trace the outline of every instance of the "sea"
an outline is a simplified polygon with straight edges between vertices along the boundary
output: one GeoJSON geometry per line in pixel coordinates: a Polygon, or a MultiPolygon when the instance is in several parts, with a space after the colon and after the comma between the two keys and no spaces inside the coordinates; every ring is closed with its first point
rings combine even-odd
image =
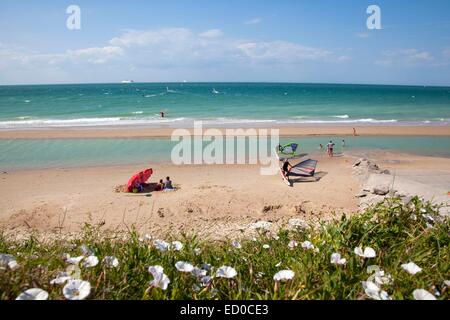
{"type": "MultiPolygon", "coordinates": [[[[318,126],[329,125],[379,125],[450,126],[450,87],[367,85],[272,83],[132,83],[102,84],[25,85],[0,86],[0,130],[28,129],[105,127],[112,126],[165,128],[192,127],[195,121],[202,120],[205,127],[276,127],[298,125],[318,126]],[[166,115],[163,119],[160,114],[161,110],[166,115]]],[[[150,139],[68,139],[0,140],[0,170],[36,168],[63,167],[170,161],[170,152],[174,145],[169,139],[154,138],[150,139]]],[[[450,137],[381,137],[345,137],[347,150],[371,149],[394,150],[418,154],[450,157],[450,137]]],[[[304,152],[316,152],[319,145],[334,139],[337,146],[341,146],[341,137],[310,137],[292,138],[286,137],[281,139],[281,143],[298,142],[304,152]]]]}

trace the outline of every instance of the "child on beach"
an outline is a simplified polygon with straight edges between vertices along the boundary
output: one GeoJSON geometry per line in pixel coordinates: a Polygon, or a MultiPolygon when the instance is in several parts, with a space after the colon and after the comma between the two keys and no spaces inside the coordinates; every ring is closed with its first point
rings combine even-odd
{"type": "Polygon", "coordinates": [[[168,177],[167,175],[166,180],[164,183],[164,190],[172,190],[174,189],[172,184],[172,180],[171,182],[169,175],[168,177]]]}
{"type": "Polygon", "coordinates": [[[162,191],[164,188],[164,184],[163,179],[160,179],[158,184],[156,185],[155,190],[156,191],[162,191]]]}
{"type": "Polygon", "coordinates": [[[327,145],[327,149],[328,155],[329,157],[333,157],[333,150],[335,145],[330,139],[330,141],[327,145]]]}

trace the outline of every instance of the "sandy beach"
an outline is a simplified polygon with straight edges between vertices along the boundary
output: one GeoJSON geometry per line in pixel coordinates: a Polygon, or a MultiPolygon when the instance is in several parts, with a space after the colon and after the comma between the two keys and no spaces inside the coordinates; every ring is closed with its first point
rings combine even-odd
{"type": "MultiPolygon", "coordinates": [[[[176,166],[168,164],[153,165],[154,172],[151,183],[170,174],[178,190],[170,192],[153,192],[149,194],[132,194],[117,192],[116,188],[125,183],[131,174],[145,168],[145,165],[16,171],[2,174],[0,182],[0,227],[6,231],[19,234],[34,231],[46,233],[79,231],[85,223],[96,225],[108,230],[125,230],[133,225],[143,234],[161,235],[183,232],[190,234],[195,233],[214,238],[243,236],[251,223],[261,220],[269,221],[279,226],[292,218],[299,218],[306,221],[316,221],[358,212],[358,200],[355,196],[361,188],[361,183],[352,172],[352,164],[360,155],[356,154],[333,158],[329,158],[324,154],[313,155],[319,161],[316,178],[303,178],[289,187],[284,184],[279,175],[265,176],[259,174],[259,165],[245,165],[176,166]]],[[[450,159],[418,156],[396,153],[373,153],[372,157],[384,168],[395,171],[396,176],[407,176],[444,196],[450,180],[450,159]]]]}
{"type": "MultiPolygon", "coordinates": [[[[0,130],[0,139],[52,139],[75,138],[143,138],[170,137],[175,128],[161,128],[117,127],[105,127],[92,128],[88,127],[70,128],[56,128],[34,129],[21,130],[17,129],[11,130],[0,130]]],[[[375,136],[379,135],[390,136],[450,136],[450,126],[388,126],[377,125],[369,126],[331,126],[303,125],[301,126],[290,126],[275,128],[280,130],[280,136],[352,136],[354,127],[358,136],[375,136]]],[[[192,134],[194,134],[193,129],[186,129],[192,134]]],[[[216,128],[224,133],[226,129],[216,128]]],[[[243,134],[250,135],[252,131],[248,131],[243,134]]]]}

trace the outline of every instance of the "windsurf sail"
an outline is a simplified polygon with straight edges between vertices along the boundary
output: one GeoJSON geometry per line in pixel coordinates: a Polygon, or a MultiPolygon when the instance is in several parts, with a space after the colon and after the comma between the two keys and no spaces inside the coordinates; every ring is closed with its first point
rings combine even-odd
{"type": "Polygon", "coordinates": [[[312,176],[315,174],[315,170],[318,162],[317,160],[308,159],[308,160],[303,161],[292,167],[290,171],[289,172],[290,175],[305,176],[312,176]]]}
{"type": "Polygon", "coordinates": [[[293,156],[296,155],[296,151],[299,145],[296,143],[289,143],[285,145],[279,145],[278,148],[277,153],[285,155],[289,155],[293,156]]]}

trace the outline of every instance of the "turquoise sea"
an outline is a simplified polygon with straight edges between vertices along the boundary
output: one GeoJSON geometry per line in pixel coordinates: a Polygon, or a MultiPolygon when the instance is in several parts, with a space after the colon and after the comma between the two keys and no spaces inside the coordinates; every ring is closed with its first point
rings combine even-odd
{"type": "MultiPolygon", "coordinates": [[[[137,164],[149,164],[171,162],[171,150],[177,143],[167,139],[151,138],[153,139],[48,139],[36,140],[32,139],[0,140],[0,171],[40,168],[59,168],[106,165],[137,164]]],[[[424,155],[450,157],[450,137],[386,137],[380,136],[378,137],[345,137],[346,147],[342,148],[341,138],[335,137],[285,137],[280,139],[281,143],[297,142],[300,146],[299,153],[308,153],[312,156],[319,152],[326,152],[319,150],[319,143],[324,145],[330,140],[336,143],[335,153],[339,154],[343,152],[364,154],[366,150],[394,151],[424,155]]],[[[224,161],[226,160],[227,152],[226,146],[224,143],[224,161]]],[[[248,143],[244,146],[247,156],[249,148],[248,143]]],[[[238,148],[237,142],[234,151],[238,148]]]]}
{"type": "MultiPolygon", "coordinates": [[[[45,85],[0,86],[0,130],[66,127],[142,126],[151,127],[191,127],[194,120],[204,120],[203,126],[229,127],[276,126],[301,124],[316,125],[364,124],[377,125],[425,125],[448,126],[450,122],[450,87],[304,84],[246,83],[123,83],[113,84],[45,85]],[[163,120],[158,113],[163,110],[167,113],[163,120]]],[[[16,169],[150,163],[170,161],[170,153],[175,143],[167,139],[75,139],[17,140],[0,140],[0,170],[7,171],[16,169]]],[[[450,137],[345,137],[348,151],[373,149],[378,150],[396,150],[410,153],[450,157],[450,137]]],[[[301,147],[301,152],[316,152],[320,143],[325,144],[332,138],[340,150],[341,137],[303,137],[299,138],[282,138],[281,142],[297,141],[301,147]]]]}
{"type": "Polygon", "coordinates": [[[205,125],[218,126],[236,125],[241,126],[261,124],[268,126],[272,124],[277,126],[301,123],[314,124],[347,124],[351,123],[372,124],[415,124],[450,125],[450,87],[358,85],[307,84],[256,83],[125,83],[118,84],[40,85],[0,86],[0,129],[77,126],[132,125],[187,127],[195,120],[205,120],[205,125]],[[165,110],[167,116],[163,120],[159,115],[160,110],[165,110]]]}

